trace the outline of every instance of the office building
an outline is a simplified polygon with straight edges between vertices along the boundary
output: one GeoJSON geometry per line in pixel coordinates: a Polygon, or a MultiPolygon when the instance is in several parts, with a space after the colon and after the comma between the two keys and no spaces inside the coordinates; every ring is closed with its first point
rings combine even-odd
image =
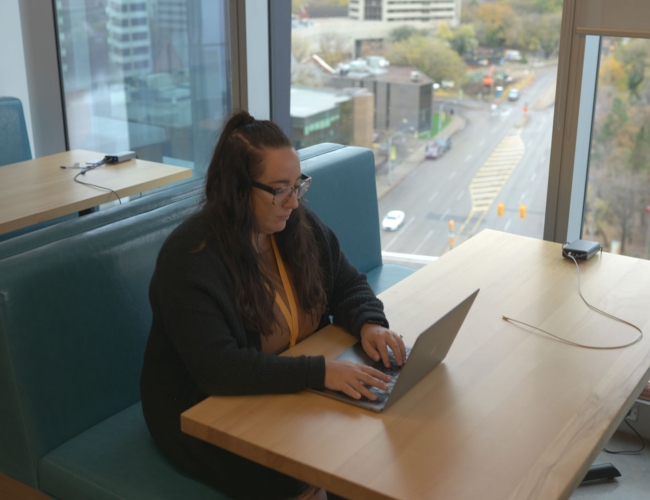
{"type": "Polygon", "coordinates": [[[366,89],[374,95],[374,110],[373,125],[376,132],[404,130],[410,128],[422,132],[430,129],[433,103],[433,80],[416,68],[411,66],[389,66],[385,68],[371,68],[366,65],[362,65],[357,69],[353,69],[343,74],[330,75],[328,85],[337,88],[353,87],[366,89]]]}
{"type": "Polygon", "coordinates": [[[392,23],[415,22],[427,23],[432,22],[446,22],[452,25],[457,25],[460,21],[461,0],[350,0],[348,9],[350,18],[361,21],[383,21],[392,23]]]}
{"type": "Polygon", "coordinates": [[[106,10],[108,19],[107,23],[109,54],[110,61],[117,70],[122,72],[125,77],[131,77],[152,72],[151,47],[151,35],[149,27],[149,15],[147,2],[140,0],[111,0],[107,3],[106,10]]]}
{"type": "Polygon", "coordinates": [[[331,142],[368,148],[372,146],[374,106],[374,97],[367,89],[353,88],[343,88],[339,89],[325,88],[310,88],[291,86],[291,119],[294,147],[298,149],[326,142],[331,142]]]}

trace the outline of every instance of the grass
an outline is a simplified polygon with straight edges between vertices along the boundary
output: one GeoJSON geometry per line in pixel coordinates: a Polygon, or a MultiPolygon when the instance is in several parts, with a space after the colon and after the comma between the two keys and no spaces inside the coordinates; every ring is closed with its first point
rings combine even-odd
{"type": "Polygon", "coordinates": [[[426,139],[431,138],[438,134],[442,130],[449,124],[451,120],[451,116],[447,113],[443,113],[443,118],[440,124],[438,117],[439,113],[432,113],[432,122],[430,131],[420,133],[418,137],[421,139],[426,139]]]}

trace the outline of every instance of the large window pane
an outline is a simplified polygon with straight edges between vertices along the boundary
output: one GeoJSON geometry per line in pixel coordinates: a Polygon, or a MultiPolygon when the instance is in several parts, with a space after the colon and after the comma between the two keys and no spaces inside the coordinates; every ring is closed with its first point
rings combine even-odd
{"type": "Polygon", "coordinates": [[[55,0],[69,145],[70,149],[84,149],[107,154],[127,150],[135,150],[139,158],[193,168],[195,179],[204,174],[219,122],[232,109],[229,78],[230,57],[228,27],[228,1],[221,0],[55,0]]]}
{"type": "Polygon", "coordinates": [[[650,39],[603,38],[601,42],[599,72],[595,105],[586,200],[583,223],[583,238],[599,241],[606,251],[648,259],[650,247],[650,76],[647,69],[650,64],[650,39]]]}
{"type": "Polygon", "coordinates": [[[543,234],[561,17],[562,1],[523,2],[512,0],[465,2],[450,0],[412,1],[370,0],[331,1],[321,0],[293,0],[291,113],[294,145],[303,147],[326,141],[372,148],[375,154],[380,217],[395,209],[405,213],[403,225],[396,231],[382,230],[383,259],[424,263],[450,250],[486,227],[541,239],[543,234]]]}

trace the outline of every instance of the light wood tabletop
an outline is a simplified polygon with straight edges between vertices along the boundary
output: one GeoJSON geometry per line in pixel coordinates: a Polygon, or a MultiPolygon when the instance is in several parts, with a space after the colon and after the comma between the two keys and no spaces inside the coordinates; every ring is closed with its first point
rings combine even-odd
{"type": "MultiPolygon", "coordinates": [[[[351,499],[487,499],[504,500],[569,498],[650,377],[650,334],[627,349],[595,350],[571,346],[536,331],[502,320],[503,314],[579,343],[601,346],[625,344],[638,336],[637,330],[591,311],[578,296],[576,264],[561,256],[561,245],[487,229],[381,294],[392,329],[402,334],[411,346],[419,333],[477,288],[481,290],[445,360],[387,411],[378,414],[309,392],[287,395],[212,397],[181,414],[182,431],[282,472],[351,499]]],[[[650,262],[605,253],[580,264],[583,296],[593,305],[633,323],[647,332],[650,327],[650,262]]],[[[329,326],[287,351],[286,355],[323,354],[331,360],[355,340],[338,327],[329,326]]]]}
{"type": "MultiPolygon", "coordinates": [[[[80,169],[61,169],[60,166],[71,166],[76,162],[85,167],[86,161],[103,158],[104,154],[83,150],[74,150],[0,167],[0,234],[5,233],[68,214],[85,210],[117,199],[114,193],[74,182],[73,178],[80,173],[80,169]]],[[[191,169],[142,160],[136,159],[113,165],[105,165],[87,172],[80,180],[111,189],[121,197],[127,196],[182,180],[190,178],[192,173],[191,169]]]]}

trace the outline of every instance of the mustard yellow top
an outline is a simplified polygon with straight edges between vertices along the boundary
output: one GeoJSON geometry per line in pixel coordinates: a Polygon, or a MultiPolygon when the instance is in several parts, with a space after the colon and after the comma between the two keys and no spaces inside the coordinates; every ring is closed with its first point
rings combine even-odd
{"type": "Polygon", "coordinates": [[[274,284],[276,291],[274,314],[278,323],[270,323],[271,334],[267,336],[261,335],[262,351],[270,353],[279,354],[315,332],[319,322],[320,317],[315,317],[301,308],[297,300],[291,272],[285,266],[281,256],[274,236],[272,234],[271,239],[273,252],[269,251],[261,255],[262,267],[274,284]]]}

